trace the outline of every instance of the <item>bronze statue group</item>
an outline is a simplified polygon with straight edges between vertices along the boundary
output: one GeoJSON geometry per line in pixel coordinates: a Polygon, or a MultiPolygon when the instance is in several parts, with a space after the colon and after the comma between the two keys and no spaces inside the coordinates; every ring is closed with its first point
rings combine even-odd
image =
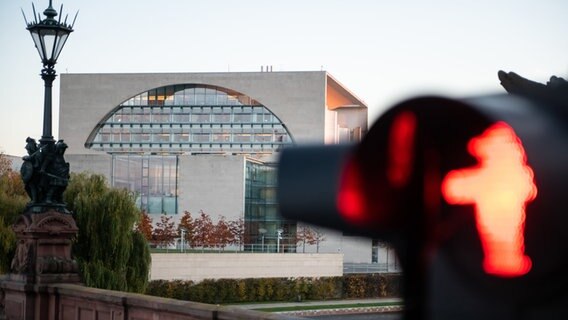
{"type": "Polygon", "coordinates": [[[26,140],[26,148],[28,155],[22,157],[24,161],[21,168],[21,175],[24,182],[26,191],[31,199],[30,205],[39,204],[63,204],[63,193],[69,181],[69,163],[65,162],[64,156],[67,146],[61,139],[55,143],[51,142],[43,144],[38,144],[35,139],[28,137],[26,140]]]}

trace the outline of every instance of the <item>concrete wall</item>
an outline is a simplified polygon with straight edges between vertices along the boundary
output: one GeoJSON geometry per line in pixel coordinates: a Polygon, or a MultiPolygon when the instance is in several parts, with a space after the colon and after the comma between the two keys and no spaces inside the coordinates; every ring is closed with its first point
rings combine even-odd
{"type": "Polygon", "coordinates": [[[345,107],[336,109],[337,115],[337,126],[339,127],[352,129],[357,127],[361,128],[363,136],[367,131],[368,124],[367,108],[361,107],[345,107]]]}
{"type": "Polygon", "coordinates": [[[112,158],[109,154],[103,153],[97,153],[99,154],[87,155],[73,154],[65,155],[65,160],[70,163],[70,168],[71,172],[77,173],[86,172],[100,174],[106,177],[108,182],[111,183],[112,163],[112,158]]]}
{"type": "Polygon", "coordinates": [[[90,133],[104,117],[121,103],[136,95],[157,87],[176,84],[209,84],[236,90],[257,100],[273,112],[286,125],[296,142],[324,142],[325,79],[328,74],[324,71],[317,72],[261,72],[209,73],[128,74],[61,74],[60,107],[60,121],[59,136],[65,140],[69,147],[66,154],[96,154],[96,151],[85,149],[84,145],[90,133]]]}
{"type": "Polygon", "coordinates": [[[353,236],[343,236],[343,242],[342,251],[345,256],[344,261],[352,263],[372,263],[372,240],[368,238],[359,237],[353,236]]]}
{"type": "Polygon", "coordinates": [[[159,254],[153,253],[152,257],[151,280],[165,279],[166,280],[179,279],[197,281],[208,279],[233,278],[231,279],[248,278],[287,277],[312,277],[341,276],[343,272],[343,254],[336,253],[326,254],[274,254],[268,253],[264,254],[252,253],[206,253],[202,254],[194,253],[185,254],[179,253],[159,254]]]}
{"type": "Polygon", "coordinates": [[[209,214],[215,222],[219,215],[223,215],[229,220],[235,220],[244,216],[245,172],[245,157],[240,155],[185,155],[179,157],[178,204],[178,210],[181,216],[184,210],[191,212],[193,217],[198,216],[200,209],[209,214]]]}
{"type": "Polygon", "coordinates": [[[347,129],[347,133],[353,129],[360,128],[360,138],[368,131],[367,116],[367,107],[342,107],[331,110],[326,109],[325,114],[325,143],[328,144],[342,143],[349,142],[349,140],[341,139],[340,134],[340,130],[347,129]]]}
{"type": "MultiPolygon", "coordinates": [[[[317,230],[324,234],[324,239],[319,244],[319,250],[317,244],[310,245],[306,243],[305,248],[305,253],[340,253],[344,257],[343,262],[348,263],[372,263],[372,240],[368,238],[350,236],[346,236],[341,232],[316,226],[310,226],[313,230],[317,230]]],[[[304,247],[302,243],[299,243],[297,247],[297,252],[304,252],[304,247]]]]}

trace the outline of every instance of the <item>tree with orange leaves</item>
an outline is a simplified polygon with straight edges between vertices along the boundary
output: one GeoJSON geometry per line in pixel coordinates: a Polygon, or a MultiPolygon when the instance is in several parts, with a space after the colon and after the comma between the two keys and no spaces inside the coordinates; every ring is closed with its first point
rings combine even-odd
{"type": "Polygon", "coordinates": [[[174,243],[177,232],[175,227],[175,223],[172,221],[172,217],[165,214],[161,214],[160,221],[156,223],[156,227],[154,228],[153,237],[157,244],[163,247],[166,247],[174,243]]]}
{"type": "Polygon", "coordinates": [[[180,234],[184,234],[185,240],[186,242],[190,244],[190,246],[193,246],[195,239],[196,230],[195,221],[192,217],[190,212],[188,211],[184,211],[184,213],[180,220],[179,224],[178,225],[178,231],[180,234]],[[183,233],[181,232],[182,230],[183,228],[183,233]]]}
{"type": "Polygon", "coordinates": [[[213,230],[213,240],[214,244],[224,249],[227,245],[231,243],[235,236],[231,232],[229,224],[224,216],[220,216],[220,218],[213,230]]]}
{"type": "Polygon", "coordinates": [[[145,237],[148,242],[152,241],[152,235],[153,231],[152,220],[149,216],[145,211],[141,211],[141,217],[140,221],[136,224],[136,226],[135,230],[140,233],[145,237]]]}
{"type": "Polygon", "coordinates": [[[200,210],[200,215],[194,220],[195,230],[195,237],[192,246],[208,247],[212,245],[213,239],[213,234],[215,226],[212,221],[210,216],[204,212],[200,210]]]}

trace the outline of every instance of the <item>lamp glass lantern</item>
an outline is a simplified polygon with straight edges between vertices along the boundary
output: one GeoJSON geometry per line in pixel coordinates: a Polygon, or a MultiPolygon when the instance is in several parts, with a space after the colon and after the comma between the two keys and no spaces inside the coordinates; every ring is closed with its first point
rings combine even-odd
{"type": "MultiPolygon", "coordinates": [[[[51,116],[52,107],[51,94],[53,81],[55,80],[56,74],[54,67],[61,52],[71,32],[73,32],[73,26],[77,16],[76,14],[72,24],[67,24],[67,15],[63,22],[60,15],[58,20],[54,19],[59,14],[52,6],[52,0],[50,0],[48,8],[43,13],[46,18],[42,20],[40,15],[36,13],[35,6],[32,4],[34,19],[29,23],[24,13],[24,19],[27,25],[27,29],[30,33],[43,64],[41,76],[45,84],[44,113],[43,133],[41,141],[42,145],[53,143],[52,128],[52,114],[51,116]]],[[[61,5],[60,13],[63,9],[63,5],[61,5]]]]}
{"type": "MultiPolygon", "coordinates": [[[[25,18],[27,25],[27,29],[30,33],[44,66],[50,68],[54,66],[71,32],[73,32],[73,27],[76,17],[71,25],[67,24],[67,16],[62,23],[61,19],[61,15],[57,21],[55,18],[58,14],[56,10],[52,8],[52,0],[50,0],[48,8],[43,13],[46,18],[42,20],[38,18],[40,14],[36,14],[35,5],[33,8],[35,21],[29,22],[25,18]]],[[[62,5],[60,11],[64,10],[62,5]]]]}
{"type": "Polygon", "coordinates": [[[42,61],[45,66],[54,66],[67,39],[72,30],[72,29],[56,26],[50,26],[36,25],[28,28],[42,61]]]}

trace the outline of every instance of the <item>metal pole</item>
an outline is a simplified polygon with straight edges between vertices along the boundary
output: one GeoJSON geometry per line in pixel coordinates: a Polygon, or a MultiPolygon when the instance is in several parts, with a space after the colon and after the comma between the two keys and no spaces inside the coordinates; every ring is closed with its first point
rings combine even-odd
{"type": "Polygon", "coordinates": [[[43,68],[41,76],[44,81],[45,88],[44,95],[44,107],[43,132],[42,137],[40,141],[43,145],[54,142],[52,131],[52,84],[56,77],[55,71],[52,67],[50,68],[43,68]]]}
{"type": "Polygon", "coordinates": [[[386,258],[387,272],[389,272],[389,248],[391,247],[387,246],[386,247],[386,258]]]}
{"type": "Polygon", "coordinates": [[[185,251],[185,229],[182,228],[181,231],[181,236],[182,246],[181,250],[183,254],[185,251]]]}
{"type": "Polygon", "coordinates": [[[280,240],[282,239],[282,235],[283,231],[282,229],[278,229],[277,232],[277,253],[281,252],[280,251],[280,240]]]}

